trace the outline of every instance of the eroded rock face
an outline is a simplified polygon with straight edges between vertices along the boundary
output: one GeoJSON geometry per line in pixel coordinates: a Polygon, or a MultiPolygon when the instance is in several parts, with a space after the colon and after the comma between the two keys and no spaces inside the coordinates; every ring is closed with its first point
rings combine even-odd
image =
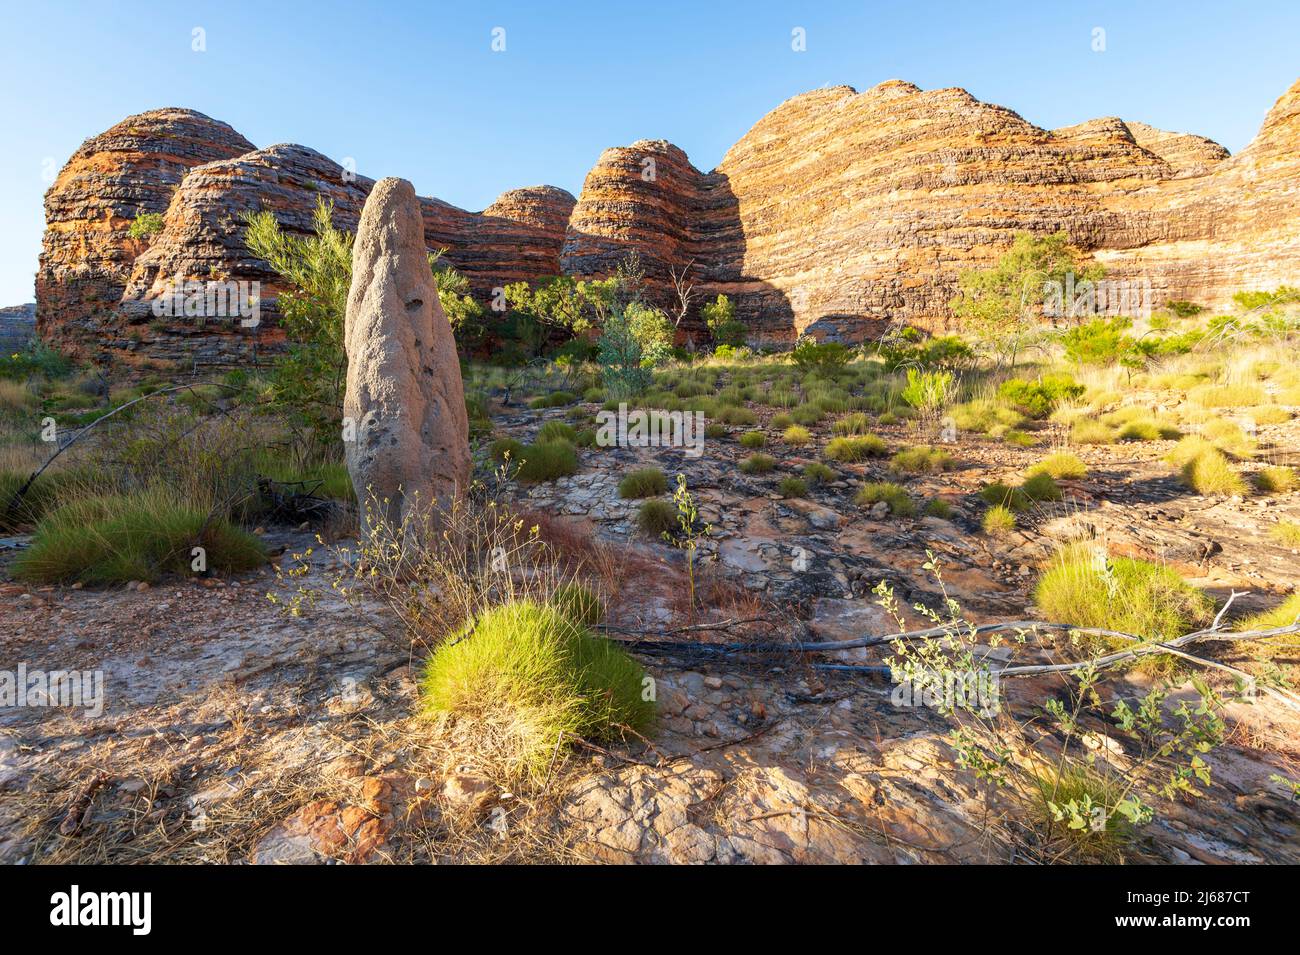
{"type": "Polygon", "coordinates": [[[946,322],[959,271],[992,264],[1020,230],[1043,234],[1063,229],[1110,268],[1113,278],[1149,279],[1156,304],[1180,298],[1223,309],[1241,288],[1271,288],[1293,279],[1300,262],[1297,152],[1299,83],[1276,104],[1255,142],[1235,159],[1211,140],[1111,118],[1054,131],[1039,129],[1006,108],[985,104],[959,89],[923,91],[910,84],[892,80],[860,94],[848,86],[822,89],[794,97],[761,119],[708,175],[695,169],[675,146],[646,141],[605,152],[585,182],[565,243],[564,267],[575,272],[608,272],[629,247],[658,267],[693,260],[702,300],[727,292],[759,341],[789,341],[802,332],[857,341],[898,320],[933,326],[946,322]]]}
{"type": "MultiPolygon", "coordinates": [[[[548,185],[506,192],[480,214],[422,198],[424,242],[464,273],[482,304],[507,283],[565,273],[581,277],[608,276],[631,249],[640,253],[653,295],[670,304],[669,271],[689,264],[698,306],[721,292],[730,295],[756,342],[790,342],[801,333],[857,341],[898,320],[935,328],[949,323],[958,273],[993,263],[1020,230],[1041,234],[1062,230],[1109,269],[1109,278],[1149,281],[1154,305],[1176,298],[1223,310],[1235,291],[1294,284],[1300,256],[1300,81],[1276,103],[1255,141],[1236,157],[1208,139],[1109,116],[1050,132],[960,89],[925,90],[893,80],[861,93],[843,85],[795,96],[759,120],[710,173],[696,169],[682,150],[660,139],[605,150],[587,177],[579,199],[548,185]]],[[[69,344],[203,363],[242,361],[254,342],[275,348],[275,281],[242,247],[237,215],[249,208],[270,208],[288,229],[305,229],[319,195],[334,200],[336,221],[351,228],[372,184],[304,146],[278,146],[256,151],[228,127],[188,111],[162,110],[132,118],[82,146],[47,196],[48,227],[37,292],[43,331],[69,344]],[[161,323],[148,317],[146,305],[160,282],[180,275],[262,280],[264,322],[255,336],[231,330],[229,324],[161,323]],[[165,227],[150,245],[125,238],[125,228],[139,211],[167,211],[165,227]]]]}
{"type": "Polygon", "coordinates": [[[142,213],[165,213],[179,184],[193,167],[245,153],[255,147],[228,125],[189,109],[164,108],[132,116],[81,145],[59,174],[45,196],[46,228],[36,281],[38,328],[43,337],[81,354],[116,336],[117,326],[114,316],[135,259],[149,243],[128,237],[129,225],[142,213]]]}
{"type": "Polygon", "coordinates": [[[376,184],[365,205],[354,246],[353,275],[345,322],[345,344],[348,362],[343,421],[356,432],[346,443],[348,469],[359,501],[373,495],[383,516],[395,528],[414,508],[429,508],[435,500],[443,506],[467,489],[471,467],[467,417],[458,360],[450,326],[441,308],[427,256],[420,203],[410,182],[389,177],[376,184]]]}

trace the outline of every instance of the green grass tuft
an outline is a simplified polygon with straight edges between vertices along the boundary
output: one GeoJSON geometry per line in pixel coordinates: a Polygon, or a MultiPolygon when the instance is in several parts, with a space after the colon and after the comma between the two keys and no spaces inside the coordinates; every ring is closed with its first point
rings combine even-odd
{"type": "Polygon", "coordinates": [[[678,528],[678,513],[674,504],[664,499],[650,499],[643,502],[639,507],[636,519],[638,528],[647,535],[658,538],[667,533],[671,533],[678,528]]]}
{"type": "Polygon", "coordinates": [[[987,510],[982,521],[983,530],[991,536],[999,537],[1007,535],[1015,529],[1017,523],[1015,514],[1010,508],[1000,505],[994,505],[987,510]]]}
{"type": "Polygon", "coordinates": [[[837,437],[828,442],[823,452],[826,459],[848,463],[858,462],[874,457],[883,457],[887,452],[886,442],[879,436],[868,434],[866,435],[837,437]]]}
{"type": "Polygon", "coordinates": [[[920,445],[897,452],[891,460],[891,468],[896,471],[908,473],[937,473],[952,467],[953,457],[943,450],[926,445],[920,445]]]}
{"type": "Polygon", "coordinates": [[[499,756],[508,775],[535,781],[542,779],[553,764],[557,753],[570,748],[576,739],[617,740],[630,731],[640,734],[649,731],[654,721],[654,703],[643,698],[644,669],[621,648],[594,634],[554,606],[519,600],[483,612],[462,635],[441,645],[428,659],[420,689],[425,712],[468,721],[490,741],[486,747],[499,756]]]}
{"type": "Polygon", "coordinates": [[[644,498],[650,497],[664,493],[667,488],[667,479],[663,471],[657,468],[645,468],[629,472],[620,482],[618,488],[620,497],[624,499],[644,498]]]}
{"type": "Polygon", "coordinates": [[[887,505],[891,516],[904,517],[915,515],[916,506],[902,486],[888,482],[871,482],[863,485],[855,494],[854,503],[863,507],[870,507],[883,500],[887,505]]]}
{"type": "Polygon", "coordinates": [[[756,453],[741,461],[740,468],[743,473],[750,475],[760,475],[770,473],[776,466],[776,459],[766,454],[756,453]]]}
{"type": "Polygon", "coordinates": [[[1034,589],[1034,602],[1049,621],[1077,626],[1102,628],[1131,633],[1148,640],[1169,640],[1210,621],[1214,604],[1209,597],[1189,585],[1172,569],[1132,558],[1108,557],[1083,545],[1073,545],[1057,552],[1034,589]]]}

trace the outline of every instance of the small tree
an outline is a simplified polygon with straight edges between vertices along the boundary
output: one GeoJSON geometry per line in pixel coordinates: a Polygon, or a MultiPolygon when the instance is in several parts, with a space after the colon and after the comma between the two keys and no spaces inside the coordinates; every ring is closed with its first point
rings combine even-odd
{"type": "Polygon", "coordinates": [[[351,276],[353,235],[332,225],[332,204],[318,198],[311,236],[297,236],[284,231],[269,210],[244,215],[246,245],[252,253],[265,261],[287,286],[277,299],[288,344],[287,353],[276,362],[271,383],[273,400],[285,411],[304,445],[304,455],[314,455],[341,442],[342,393],[346,372],[343,327],[351,276]]]}
{"type": "Polygon", "coordinates": [[[701,309],[701,313],[716,345],[740,346],[745,344],[746,330],[744,324],[735,318],[735,306],[726,295],[720,293],[714,302],[705,304],[701,309]]]}
{"type": "Polygon", "coordinates": [[[1095,282],[1104,274],[1101,267],[1087,264],[1082,253],[1069,244],[1068,235],[1064,231],[1038,238],[1028,233],[1017,233],[1010,249],[989,269],[963,271],[959,277],[959,294],[951,303],[954,313],[966,323],[973,333],[998,355],[1000,364],[1006,360],[1014,370],[1019,352],[1041,322],[1049,287],[1063,288],[1067,283],[1067,276],[1073,273],[1076,282],[1095,282]]]}

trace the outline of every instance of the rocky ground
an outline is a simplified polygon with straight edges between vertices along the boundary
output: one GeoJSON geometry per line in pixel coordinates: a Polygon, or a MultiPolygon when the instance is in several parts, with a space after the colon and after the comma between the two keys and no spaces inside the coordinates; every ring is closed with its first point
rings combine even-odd
{"type": "MultiPolygon", "coordinates": [[[[350,607],[328,595],[289,616],[266,598],[305,586],[324,595],[338,560],[303,528],[267,532],[277,565],[245,579],[190,581],[112,590],[2,586],[5,665],[104,671],[107,701],[101,714],[31,706],[0,714],[0,861],[369,862],[373,861],[850,862],[1005,862],[1025,859],[1023,809],[958,766],[948,736],[952,721],[931,709],[893,705],[890,685],[878,675],[818,670],[815,662],[879,663],[881,654],[860,649],[816,660],[786,653],[728,656],[679,650],[640,654],[658,689],[660,730],[646,745],[583,749],[539,791],[509,792],[456,746],[455,730],[417,715],[418,652],[393,634],[380,607],[350,607]]],[[[980,533],[975,492],[986,482],[1018,473],[1045,453],[963,436],[955,470],[906,482],[918,501],[940,495],[955,505],[952,518],[893,519],[854,507],[851,490],[862,477],[884,477],[885,463],[837,466],[844,479],[813,491],[809,500],[782,500],[774,488],[802,459],[787,454],[771,476],[746,476],[734,437],[707,441],[703,457],[652,448],[586,449],[578,475],[518,491],[522,505],[547,519],[549,533],[606,541],[623,556],[605,571],[613,627],[653,633],[684,625],[682,552],[634,531],[635,502],[618,499],[617,480],[637,465],[685,474],[713,531],[701,547],[701,586],[710,589],[712,622],[765,617],[763,640],[836,639],[895,630],[869,593],[879,580],[891,582],[903,603],[935,600],[934,581],[922,566],[928,549],[941,557],[948,589],[975,622],[1025,617],[1036,566],[1058,540],[1082,530],[1118,551],[1164,560],[1218,597],[1248,589],[1240,607],[1260,610],[1300,584],[1300,559],[1267,537],[1271,522],[1300,518],[1300,494],[1246,500],[1198,498],[1173,483],[1160,442],[1080,449],[1091,474],[1066,486],[1067,502],[1038,510],[1011,538],[998,542],[980,533]]],[[[1132,861],[1201,862],[1300,862],[1300,809],[1272,775],[1300,778],[1300,718],[1263,695],[1253,705],[1229,704],[1227,742],[1208,756],[1214,778],[1203,799],[1168,802],[1124,855],[1132,861]]],[[[1051,733],[1031,721],[1064,682],[1047,677],[1007,682],[1005,705],[1030,735],[1051,733]]],[[[563,413],[498,409],[497,431],[527,439],[542,422],[563,413]]],[[[1117,741],[1099,736],[1100,751],[1122,774],[1129,756],[1117,741]]],[[[1140,692],[1149,678],[1131,670],[1115,676],[1116,693],[1140,692]]],[[[726,641],[750,625],[698,632],[700,642],[726,641]]],[[[1271,436],[1277,447],[1300,447],[1294,422],[1271,436]]],[[[894,447],[914,440],[902,426],[879,429],[894,447]]]]}

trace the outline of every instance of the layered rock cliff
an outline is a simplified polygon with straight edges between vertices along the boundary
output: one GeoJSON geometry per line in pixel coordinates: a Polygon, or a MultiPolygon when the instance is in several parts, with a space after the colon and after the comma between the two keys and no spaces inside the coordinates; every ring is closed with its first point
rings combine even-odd
{"type": "MultiPolygon", "coordinates": [[[[927,90],[892,80],[864,92],[836,86],[793,97],[757,122],[710,173],[698,170],[680,148],[660,139],[605,150],[587,176],[579,199],[546,185],[508,192],[479,214],[433,199],[422,200],[427,245],[444,249],[484,302],[503,284],[565,272],[582,277],[607,275],[631,249],[640,252],[654,295],[670,300],[669,272],[689,265],[698,304],[721,291],[733,297],[756,342],[789,342],[802,333],[858,341],[894,321],[942,326],[961,270],[991,264],[1020,230],[1041,234],[1064,230],[1118,277],[1149,281],[1156,303],[1179,298],[1223,309],[1234,291],[1300,281],[1300,81],[1278,100],[1255,141],[1236,157],[1206,138],[1111,117],[1050,131],[959,89],[927,90]]],[[[305,230],[318,196],[334,201],[337,221],[352,229],[371,184],[304,146],[276,146],[257,151],[229,127],[187,110],[159,110],[126,121],[80,148],[47,196],[47,232],[37,292],[42,332],[84,350],[108,348],[204,362],[236,361],[252,340],[274,344],[274,277],[242,248],[238,217],[246,209],[269,208],[289,229],[305,230]],[[175,275],[261,280],[269,322],[254,335],[216,326],[150,321],[147,304],[175,275]],[[164,229],[148,244],[127,238],[125,228],[140,211],[166,211],[164,229]]]]}
{"type": "MultiPolygon", "coordinates": [[[[37,287],[38,318],[42,334],[79,355],[111,359],[129,356],[197,365],[241,363],[263,348],[275,348],[284,338],[277,325],[278,277],[245,247],[243,215],[266,209],[291,233],[309,234],[318,200],[332,205],[334,224],[353,232],[374,181],[351,172],[313,149],[288,143],[258,150],[228,127],[184,110],[157,110],[128,120],[83,145],[46,195],[47,230],[37,287]],[[155,314],[154,304],[180,281],[258,282],[260,322],[255,328],[242,325],[239,315],[194,316],[155,314]],[[144,240],[126,234],[132,221],[143,212],[163,213],[162,231],[144,240]],[[160,143],[180,143],[187,148],[162,160],[160,143]],[[212,131],[208,150],[196,147],[208,126],[212,131]]],[[[467,275],[474,294],[486,302],[502,284],[558,274],[560,249],[575,197],[560,188],[540,186],[506,192],[482,213],[472,213],[436,199],[420,199],[427,247],[446,250],[446,259],[467,275]]]]}

